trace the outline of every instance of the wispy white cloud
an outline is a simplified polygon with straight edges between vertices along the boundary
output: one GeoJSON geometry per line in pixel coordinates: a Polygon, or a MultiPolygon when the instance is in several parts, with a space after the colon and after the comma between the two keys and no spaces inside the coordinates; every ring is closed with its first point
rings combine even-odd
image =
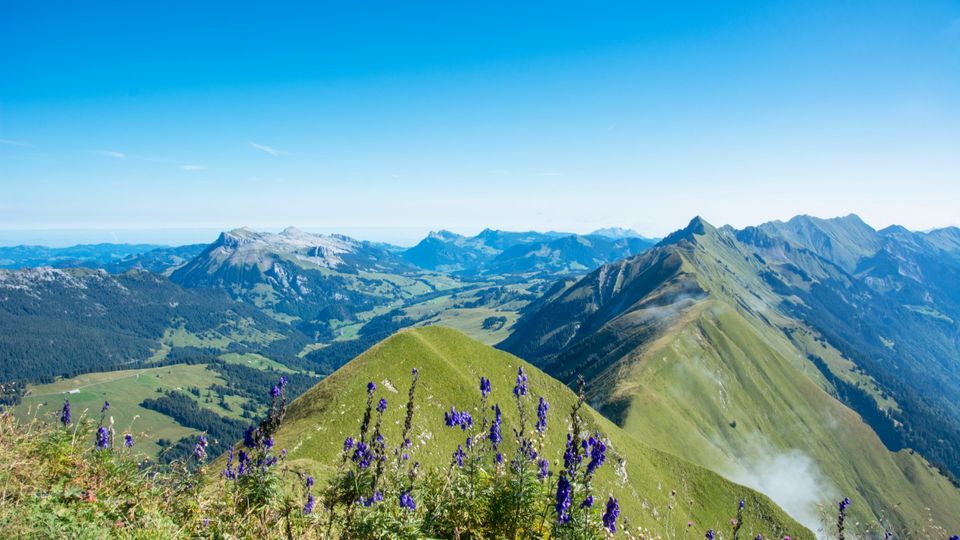
{"type": "Polygon", "coordinates": [[[0,144],[5,145],[11,146],[28,147],[32,147],[33,145],[27,142],[23,141],[7,139],[0,139],[0,144]]]}
{"type": "Polygon", "coordinates": [[[260,151],[264,152],[273,156],[285,155],[289,153],[266,145],[265,145],[254,142],[249,142],[249,145],[253,148],[260,151]]]}
{"type": "Polygon", "coordinates": [[[203,170],[207,168],[206,166],[202,165],[189,164],[185,164],[180,166],[180,170],[181,169],[185,171],[194,171],[203,170]]]}
{"type": "Polygon", "coordinates": [[[124,159],[128,156],[124,153],[115,151],[103,151],[102,154],[106,156],[118,159],[124,159]]]}

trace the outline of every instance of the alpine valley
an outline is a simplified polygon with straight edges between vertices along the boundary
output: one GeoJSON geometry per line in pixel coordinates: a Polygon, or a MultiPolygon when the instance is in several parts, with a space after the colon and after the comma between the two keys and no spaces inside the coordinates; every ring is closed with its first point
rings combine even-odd
{"type": "MultiPolygon", "coordinates": [[[[413,367],[423,375],[414,406],[423,464],[443,466],[460,436],[443,427],[444,410],[452,404],[478,418],[487,414],[469,395],[480,375],[496,381],[491,399],[510,401],[508,381],[522,366],[534,390],[560,412],[576,404],[579,377],[586,383],[585,422],[607,438],[618,465],[601,471],[597,485],[621,492],[622,510],[634,524],[683,536],[689,522],[720,529],[729,518],[729,500],[742,498],[758,518],[757,528],[796,538],[823,537],[838,498],[856,498],[849,517],[864,537],[896,529],[901,537],[924,537],[933,526],[960,529],[960,228],[916,232],[895,226],[877,230],[853,215],[829,220],[805,216],[745,228],[715,227],[699,217],[664,239],[648,239],[626,229],[604,229],[587,234],[485,230],[473,237],[437,230],[409,248],[289,228],[276,233],[241,228],[224,232],[211,244],[178,246],[105,244],[57,248],[23,246],[0,248],[0,375],[4,401],[21,418],[45,416],[68,396],[76,411],[94,411],[109,398],[116,423],[137,432],[142,456],[165,464],[191,454],[197,434],[207,434],[215,456],[232,447],[271,406],[267,391],[282,374],[293,400],[276,441],[289,451],[288,463],[326,479],[335,474],[342,443],[364,412],[358,400],[368,380],[400,395],[413,367]]],[[[395,439],[401,428],[401,409],[384,415],[385,431],[395,439]]],[[[558,429],[543,444],[558,452],[565,443],[558,429]]]]}

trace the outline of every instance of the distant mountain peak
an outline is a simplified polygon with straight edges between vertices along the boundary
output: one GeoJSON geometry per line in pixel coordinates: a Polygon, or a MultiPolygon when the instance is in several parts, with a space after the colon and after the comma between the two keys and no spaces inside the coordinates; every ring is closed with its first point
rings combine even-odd
{"type": "Polygon", "coordinates": [[[700,216],[695,216],[686,227],[672,233],[662,240],[658,245],[666,245],[675,244],[682,240],[692,240],[696,236],[702,236],[715,233],[716,228],[700,216]]]}
{"type": "Polygon", "coordinates": [[[639,233],[632,229],[617,227],[608,227],[604,228],[598,229],[590,233],[591,236],[601,236],[614,239],[631,238],[643,238],[639,233]]]}
{"type": "Polygon", "coordinates": [[[443,229],[436,231],[430,231],[427,238],[433,238],[443,240],[450,240],[455,239],[462,238],[462,235],[453,232],[445,229],[443,229]]]}

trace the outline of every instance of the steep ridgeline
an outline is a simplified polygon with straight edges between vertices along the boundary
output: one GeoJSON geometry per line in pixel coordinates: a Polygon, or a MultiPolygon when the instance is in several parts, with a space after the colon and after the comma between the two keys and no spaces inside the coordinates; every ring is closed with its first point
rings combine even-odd
{"type": "Polygon", "coordinates": [[[602,230],[589,235],[576,235],[567,233],[509,232],[486,229],[475,237],[467,237],[446,231],[434,232],[418,244],[402,253],[403,258],[418,267],[470,276],[537,275],[558,275],[581,274],[611,261],[636,254],[652,246],[654,242],[622,229],[602,230]]]}
{"type": "MultiPolygon", "coordinates": [[[[281,320],[288,322],[297,322],[304,331],[321,339],[332,337],[327,321],[349,319],[353,314],[414,294],[397,281],[411,281],[389,278],[415,269],[381,246],[339,235],[319,235],[288,228],[278,234],[264,233],[242,228],[223,233],[198,256],[172,274],[171,280],[186,287],[223,288],[234,298],[256,305],[281,320]]],[[[420,282],[419,287],[428,292],[433,289],[420,282]]]]}
{"type": "MultiPolygon", "coordinates": [[[[251,307],[235,303],[220,291],[197,291],[185,290],[161,276],[143,271],[112,275],[102,270],[42,268],[18,271],[0,270],[0,371],[0,381],[50,382],[54,377],[137,367],[163,361],[182,346],[233,348],[259,350],[280,337],[282,325],[251,307]]],[[[181,361],[188,361],[191,355],[174,355],[181,361]]]]}
{"type": "MultiPolygon", "coordinates": [[[[851,269],[878,253],[864,247],[863,231],[835,227],[829,242],[820,237],[813,249],[798,245],[800,232],[791,241],[759,230],[716,229],[698,217],[685,228],[669,236],[649,252],[602,267],[569,287],[559,287],[523,317],[501,348],[523,357],[570,385],[579,373],[587,377],[591,404],[633,436],[765,493],[798,520],[814,530],[831,517],[819,515],[818,504],[833,509],[833,500],[847,496],[859,502],[852,510],[861,525],[880,523],[900,533],[925,527],[928,511],[933,520],[951,529],[960,528],[960,492],[918,453],[900,447],[914,432],[937,429],[942,436],[951,436],[951,421],[946,417],[938,424],[926,421],[924,406],[934,407],[935,400],[923,401],[909,385],[893,386],[874,365],[892,362],[904,367],[915,362],[902,356],[872,357],[872,349],[855,350],[869,336],[881,344],[904,337],[888,328],[875,328],[894,301],[863,284],[869,282],[904,291],[913,287],[900,272],[892,276],[875,265],[873,279],[855,276],[819,254],[829,250],[851,269]],[[858,246],[837,245],[843,236],[858,246]]],[[[949,354],[947,322],[921,312],[934,308],[926,305],[888,312],[916,319],[914,329],[935,326],[936,344],[949,354]]],[[[957,466],[932,446],[916,449],[945,466],[957,466]]],[[[939,359],[945,370],[956,369],[957,355],[939,359]]],[[[916,339],[891,344],[892,348],[921,346],[916,339]]],[[[937,236],[938,246],[951,245],[952,235],[937,236]]],[[[799,229],[810,238],[817,236],[808,229],[799,229]]],[[[893,327],[901,321],[885,320],[893,327]]]]}
{"type": "MultiPolygon", "coordinates": [[[[412,368],[420,370],[414,405],[410,458],[421,463],[424,470],[439,469],[442,475],[450,465],[451,455],[464,440],[465,431],[444,426],[444,412],[452,408],[470,413],[479,432],[484,412],[480,408],[479,377],[491,380],[490,404],[499,404],[503,414],[503,441],[501,449],[508,461],[516,448],[511,429],[519,424],[513,389],[518,367],[524,367],[529,377],[529,394],[525,400],[529,423],[541,396],[551,405],[547,414],[546,444],[541,455],[548,456],[554,476],[560,465],[575,394],[556,380],[512,355],[498,351],[449,328],[429,327],[402,331],[357,357],[291,403],[275,444],[288,450],[286,465],[294,470],[307,470],[322,480],[335,474],[346,437],[357,437],[365,407],[367,382],[372,380],[378,388],[375,398],[385,397],[387,405],[382,424],[388,451],[401,437],[412,368]]],[[[651,448],[586,406],[584,415],[589,431],[600,431],[609,443],[606,464],[598,470],[594,494],[603,501],[611,494],[620,500],[623,520],[629,521],[631,532],[642,526],[663,538],[677,538],[696,529],[698,537],[708,528],[728,532],[740,498],[746,502],[741,538],[762,534],[766,538],[813,538],[813,534],[791,519],[767,497],[674,456],[651,448]]]]}

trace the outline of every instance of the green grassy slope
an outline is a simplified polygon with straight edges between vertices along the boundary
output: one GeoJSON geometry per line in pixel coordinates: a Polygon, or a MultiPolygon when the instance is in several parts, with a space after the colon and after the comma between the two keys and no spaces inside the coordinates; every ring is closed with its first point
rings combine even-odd
{"type": "MultiPolygon", "coordinates": [[[[547,456],[560,458],[571,408],[577,397],[566,386],[512,355],[490,348],[450,328],[434,327],[410,329],[389,338],[346,365],[292,403],[277,439],[279,445],[288,449],[288,465],[306,469],[321,477],[329,476],[338,459],[344,437],[356,435],[363,411],[366,383],[371,380],[379,384],[378,396],[386,396],[389,405],[384,422],[388,443],[396,442],[400,435],[411,368],[419,368],[421,376],[417,391],[414,427],[414,458],[428,465],[445,466],[457,444],[462,442],[463,432],[443,426],[443,413],[452,406],[470,411],[477,420],[481,415],[477,385],[480,375],[492,379],[491,403],[499,403],[504,412],[504,438],[518,418],[511,391],[519,365],[529,372],[531,395],[529,414],[534,414],[535,399],[543,394],[550,403],[547,456]]],[[[796,523],[766,497],[724,479],[707,470],[645,445],[588,407],[586,415],[588,424],[610,438],[612,456],[598,475],[599,493],[613,493],[623,504],[623,515],[635,526],[642,526],[665,537],[678,537],[686,534],[698,537],[708,528],[727,530],[737,502],[741,497],[748,501],[743,535],[752,537],[761,532],[767,537],[812,538],[812,534],[796,523]],[[625,462],[626,482],[615,471],[619,458],[625,462]],[[690,531],[687,522],[695,522],[690,531]]]]}
{"type": "Polygon", "coordinates": [[[600,269],[520,323],[504,347],[536,362],[566,383],[581,372],[589,377],[591,402],[627,432],[655,446],[766,492],[794,517],[816,529],[821,506],[832,513],[835,500],[848,495],[858,503],[851,510],[862,531],[882,520],[897,531],[921,531],[929,519],[953,529],[960,528],[960,492],[912,451],[890,452],[861,417],[831,396],[832,387],[806,357],[811,351],[840,365],[838,352],[809,337],[810,330],[778,309],[780,298],[763,279],[761,262],[729,233],[695,219],[689,228],[652,252],[600,269]]]}

